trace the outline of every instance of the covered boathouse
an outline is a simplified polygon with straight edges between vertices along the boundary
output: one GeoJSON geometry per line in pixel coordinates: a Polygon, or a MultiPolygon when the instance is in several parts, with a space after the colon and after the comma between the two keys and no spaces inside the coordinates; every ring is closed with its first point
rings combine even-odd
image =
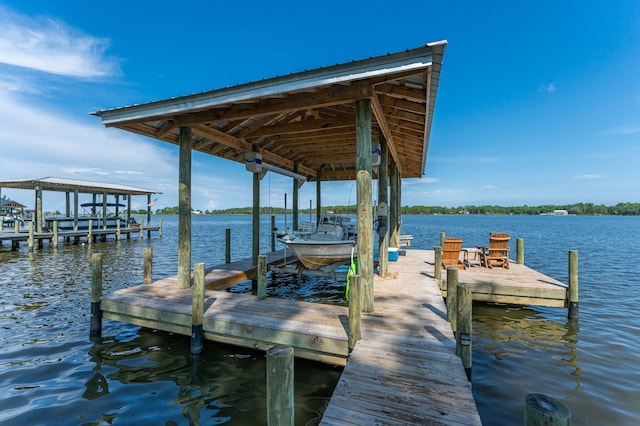
{"type": "MultiPolygon", "coordinates": [[[[445,309],[437,286],[425,285],[424,260],[406,253],[408,271],[400,273],[395,289],[391,280],[376,278],[376,298],[381,310],[374,315],[374,246],[372,178],[378,178],[378,201],[388,204],[388,215],[379,209],[379,276],[387,273],[387,247],[397,247],[400,235],[401,179],[423,177],[443,56],[447,42],[441,41],[400,52],[175,98],[94,112],[106,127],[115,127],[179,146],[179,221],[178,276],[151,284],[124,289],[104,297],[101,309],[109,310],[109,318],[189,334],[194,320],[204,321],[204,337],[212,340],[266,349],[288,338],[297,356],[320,360],[327,358],[347,363],[343,375],[323,416],[322,424],[481,424],[466,376],[451,344],[453,333],[441,314],[445,309]],[[345,317],[351,312],[342,307],[268,298],[262,301],[250,295],[209,291],[204,294],[205,314],[196,312],[196,290],[192,291],[191,226],[191,158],[193,150],[245,164],[253,176],[253,227],[252,264],[258,266],[260,182],[268,170],[292,177],[294,228],[298,222],[298,189],[301,182],[316,182],[317,220],[320,216],[322,181],[356,181],[357,197],[358,263],[362,296],[360,311],[365,313],[361,340],[347,344],[345,317]]],[[[205,279],[202,264],[198,264],[193,279],[199,289],[205,279]]]]}

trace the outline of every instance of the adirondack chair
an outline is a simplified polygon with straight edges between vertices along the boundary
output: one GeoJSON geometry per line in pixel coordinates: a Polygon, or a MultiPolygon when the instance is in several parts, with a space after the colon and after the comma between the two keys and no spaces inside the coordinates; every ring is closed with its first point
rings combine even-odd
{"type": "Polygon", "coordinates": [[[466,269],[465,265],[460,259],[460,254],[462,246],[462,239],[458,238],[448,238],[444,240],[442,250],[442,266],[444,270],[451,267],[459,269],[466,269]]]}
{"type": "Polygon", "coordinates": [[[508,244],[510,239],[510,235],[505,233],[491,233],[489,239],[489,247],[479,245],[481,262],[482,266],[489,268],[493,268],[493,266],[499,266],[509,269],[509,249],[508,244]]]}

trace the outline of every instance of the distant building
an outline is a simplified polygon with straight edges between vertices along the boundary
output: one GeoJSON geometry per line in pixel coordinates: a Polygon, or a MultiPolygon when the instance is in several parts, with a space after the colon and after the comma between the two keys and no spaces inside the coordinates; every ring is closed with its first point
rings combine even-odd
{"type": "Polygon", "coordinates": [[[565,216],[569,215],[568,211],[566,210],[554,210],[553,213],[554,216],[565,216]]]}

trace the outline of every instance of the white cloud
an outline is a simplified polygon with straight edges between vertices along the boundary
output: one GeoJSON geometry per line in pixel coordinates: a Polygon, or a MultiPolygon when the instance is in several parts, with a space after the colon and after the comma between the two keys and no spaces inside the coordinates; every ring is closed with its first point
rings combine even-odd
{"type": "Polygon", "coordinates": [[[538,88],[538,92],[551,95],[552,94],[553,94],[557,91],[557,87],[554,83],[550,83],[548,84],[542,85],[538,88]]]}
{"type": "Polygon", "coordinates": [[[31,69],[53,74],[83,78],[92,78],[108,76],[118,72],[118,65],[116,60],[105,56],[105,52],[109,46],[109,40],[85,34],[59,21],[49,18],[35,18],[21,15],[11,11],[6,8],[0,7],[0,63],[31,69]]]}

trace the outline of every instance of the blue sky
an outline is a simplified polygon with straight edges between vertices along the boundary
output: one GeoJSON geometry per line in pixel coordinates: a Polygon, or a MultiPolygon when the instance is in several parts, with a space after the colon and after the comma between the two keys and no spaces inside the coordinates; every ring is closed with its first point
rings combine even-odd
{"type": "MultiPolygon", "coordinates": [[[[100,3],[81,1],[0,1],[0,181],[53,176],[124,184],[161,191],[156,207],[177,206],[178,152],[175,146],[105,127],[89,112],[179,96],[417,47],[429,42],[447,40],[425,176],[403,181],[403,205],[529,205],[586,202],[609,204],[640,201],[640,1],[557,2],[471,1],[441,2],[432,1],[296,2],[113,1],[100,3]]],[[[251,205],[251,175],[239,164],[195,153],[193,159],[193,209],[220,209],[251,205]]],[[[262,182],[262,206],[282,206],[285,191],[291,204],[291,179],[268,173],[262,182]]],[[[352,182],[323,183],[323,204],[355,204],[355,187],[352,182]]],[[[3,188],[2,194],[31,206],[33,193],[3,188]]],[[[301,208],[315,202],[315,184],[304,184],[300,193],[301,208]]],[[[64,209],[64,200],[60,194],[46,193],[45,209],[64,209]]]]}

